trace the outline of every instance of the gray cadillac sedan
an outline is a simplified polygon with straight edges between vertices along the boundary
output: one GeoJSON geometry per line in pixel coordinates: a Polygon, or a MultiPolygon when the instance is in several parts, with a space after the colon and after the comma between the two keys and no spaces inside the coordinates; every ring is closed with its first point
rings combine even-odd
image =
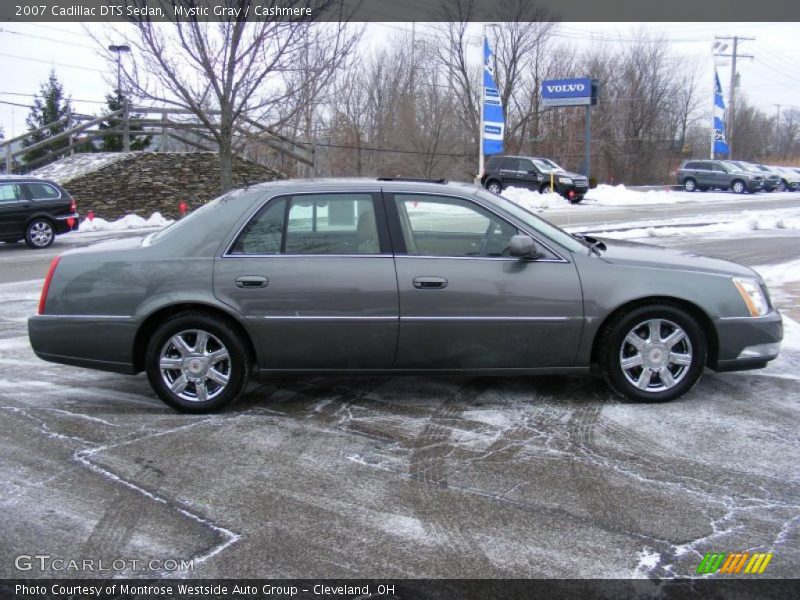
{"type": "Polygon", "coordinates": [[[568,234],[504,198],[472,185],[401,179],[278,181],[250,186],[219,197],[169,227],[145,238],[116,240],[65,253],[53,261],[42,291],[38,314],[28,321],[33,351],[44,360],[129,374],[145,371],[156,393],[170,406],[191,413],[217,410],[237,399],[252,374],[454,373],[488,374],[601,373],[615,392],[634,401],[670,401],[691,389],[706,367],[719,371],[761,368],[778,355],[783,326],[761,278],[750,268],[724,260],[652,246],[568,234]]]}

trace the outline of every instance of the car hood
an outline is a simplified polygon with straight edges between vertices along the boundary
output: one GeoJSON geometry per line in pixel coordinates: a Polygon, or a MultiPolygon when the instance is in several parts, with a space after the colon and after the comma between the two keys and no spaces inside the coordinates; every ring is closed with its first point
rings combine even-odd
{"type": "Polygon", "coordinates": [[[560,171],[555,171],[554,170],[553,175],[557,177],[560,176],[564,176],[572,178],[580,178],[585,179],[585,176],[581,174],[562,170],[560,171]]]}
{"type": "Polygon", "coordinates": [[[759,277],[756,273],[748,267],[731,261],[690,252],[635,242],[604,238],[595,238],[606,246],[605,250],[601,251],[601,258],[606,261],[615,264],[652,268],[672,269],[695,271],[734,276],[759,277]]]}

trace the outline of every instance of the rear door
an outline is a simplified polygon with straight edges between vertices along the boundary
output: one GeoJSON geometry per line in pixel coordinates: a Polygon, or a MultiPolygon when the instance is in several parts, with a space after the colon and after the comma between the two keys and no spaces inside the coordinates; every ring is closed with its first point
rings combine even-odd
{"type": "Polygon", "coordinates": [[[542,245],[543,257],[534,261],[522,261],[508,256],[508,242],[519,230],[515,225],[471,199],[446,195],[387,193],[387,208],[393,233],[392,239],[397,243],[396,263],[400,302],[400,329],[396,367],[408,369],[503,369],[572,366],[582,330],[583,315],[582,293],[575,265],[542,245]]]}
{"type": "Polygon", "coordinates": [[[31,213],[30,205],[30,201],[26,199],[19,184],[15,183],[0,183],[0,237],[8,239],[14,238],[14,240],[23,238],[27,217],[31,213]]]}
{"type": "Polygon", "coordinates": [[[514,186],[515,187],[524,187],[524,183],[522,180],[522,174],[519,167],[519,159],[511,157],[506,157],[502,159],[500,175],[504,187],[514,186]]]}
{"type": "Polygon", "coordinates": [[[215,263],[214,286],[216,296],[235,308],[244,316],[253,335],[262,370],[324,369],[382,369],[391,367],[395,355],[399,315],[397,285],[383,204],[377,192],[336,192],[332,193],[287,195],[270,199],[245,226],[227,250],[215,263]]]}

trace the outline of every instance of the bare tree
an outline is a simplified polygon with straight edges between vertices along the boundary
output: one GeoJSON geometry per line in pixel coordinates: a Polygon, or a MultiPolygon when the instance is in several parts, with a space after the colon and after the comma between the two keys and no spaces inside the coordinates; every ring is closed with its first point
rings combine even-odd
{"type": "MultiPolygon", "coordinates": [[[[309,110],[326,90],[339,70],[346,68],[359,39],[359,32],[353,30],[347,23],[349,17],[343,0],[290,0],[281,4],[285,7],[310,7],[312,15],[336,13],[338,21],[327,23],[267,17],[250,23],[244,20],[245,9],[259,3],[249,0],[227,0],[226,5],[241,11],[235,19],[216,22],[200,21],[192,17],[174,18],[170,23],[156,23],[144,19],[134,21],[133,31],[120,29],[116,32],[115,41],[121,36],[134,52],[133,60],[123,63],[122,77],[129,94],[139,98],[189,110],[212,135],[218,147],[221,175],[220,188],[226,192],[232,185],[232,165],[236,145],[246,143],[235,134],[249,130],[245,119],[276,128],[288,123],[309,110]]],[[[174,6],[186,4],[175,0],[161,0],[166,15],[175,15],[174,6]]],[[[131,0],[131,4],[153,6],[153,1],[131,0]]]]}

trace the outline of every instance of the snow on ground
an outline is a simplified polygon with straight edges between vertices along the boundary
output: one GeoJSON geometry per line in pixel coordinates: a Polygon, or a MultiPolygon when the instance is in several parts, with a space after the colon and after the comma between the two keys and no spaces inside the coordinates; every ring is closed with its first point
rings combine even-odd
{"type": "MultiPolygon", "coordinates": [[[[714,223],[706,225],[693,226],[689,225],[636,227],[637,223],[621,224],[615,224],[613,230],[600,231],[596,232],[596,236],[620,239],[631,239],[690,236],[694,237],[702,235],[747,233],[752,231],[769,230],[800,230],[800,209],[794,208],[783,210],[771,210],[766,212],[752,211],[746,211],[726,216],[714,215],[714,223]]],[[[586,230],[586,226],[569,228],[574,231],[586,230]]]]}
{"type": "Polygon", "coordinates": [[[88,218],[81,221],[80,227],[78,233],[84,232],[101,231],[118,231],[134,229],[160,228],[165,227],[174,222],[173,220],[164,218],[160,212],[155,212],[147,219],[137,215],[130,214],[114,221],[108,221],[104,219],[96,217],[90,221],[88,218]]]}
{"type": "MultiPolygon", "coordinates": [[[[699,203],[704,204],[720,201],[730,201],[738,198],[742,199],[746,198],[748,203],[780,197],[778,193],[766,193],[738,195],[726,191],[689,193],[684,191],[672,190],[667,186],[662,190],[641,191],[629,189],[624,185],[613,186],[602,184],[588,192],[580,204],[572,205],[564,198],[557,194],[541,194],[536,191],[518,187],[510,187],[503,190],[502,195],[528,209],[555,209],[571,207],[602,206],[619,207],[632,206],[674,204],[683,203],[699,203]]],[[[792,194],[791,191],[783,194],[792,194]]]]}

